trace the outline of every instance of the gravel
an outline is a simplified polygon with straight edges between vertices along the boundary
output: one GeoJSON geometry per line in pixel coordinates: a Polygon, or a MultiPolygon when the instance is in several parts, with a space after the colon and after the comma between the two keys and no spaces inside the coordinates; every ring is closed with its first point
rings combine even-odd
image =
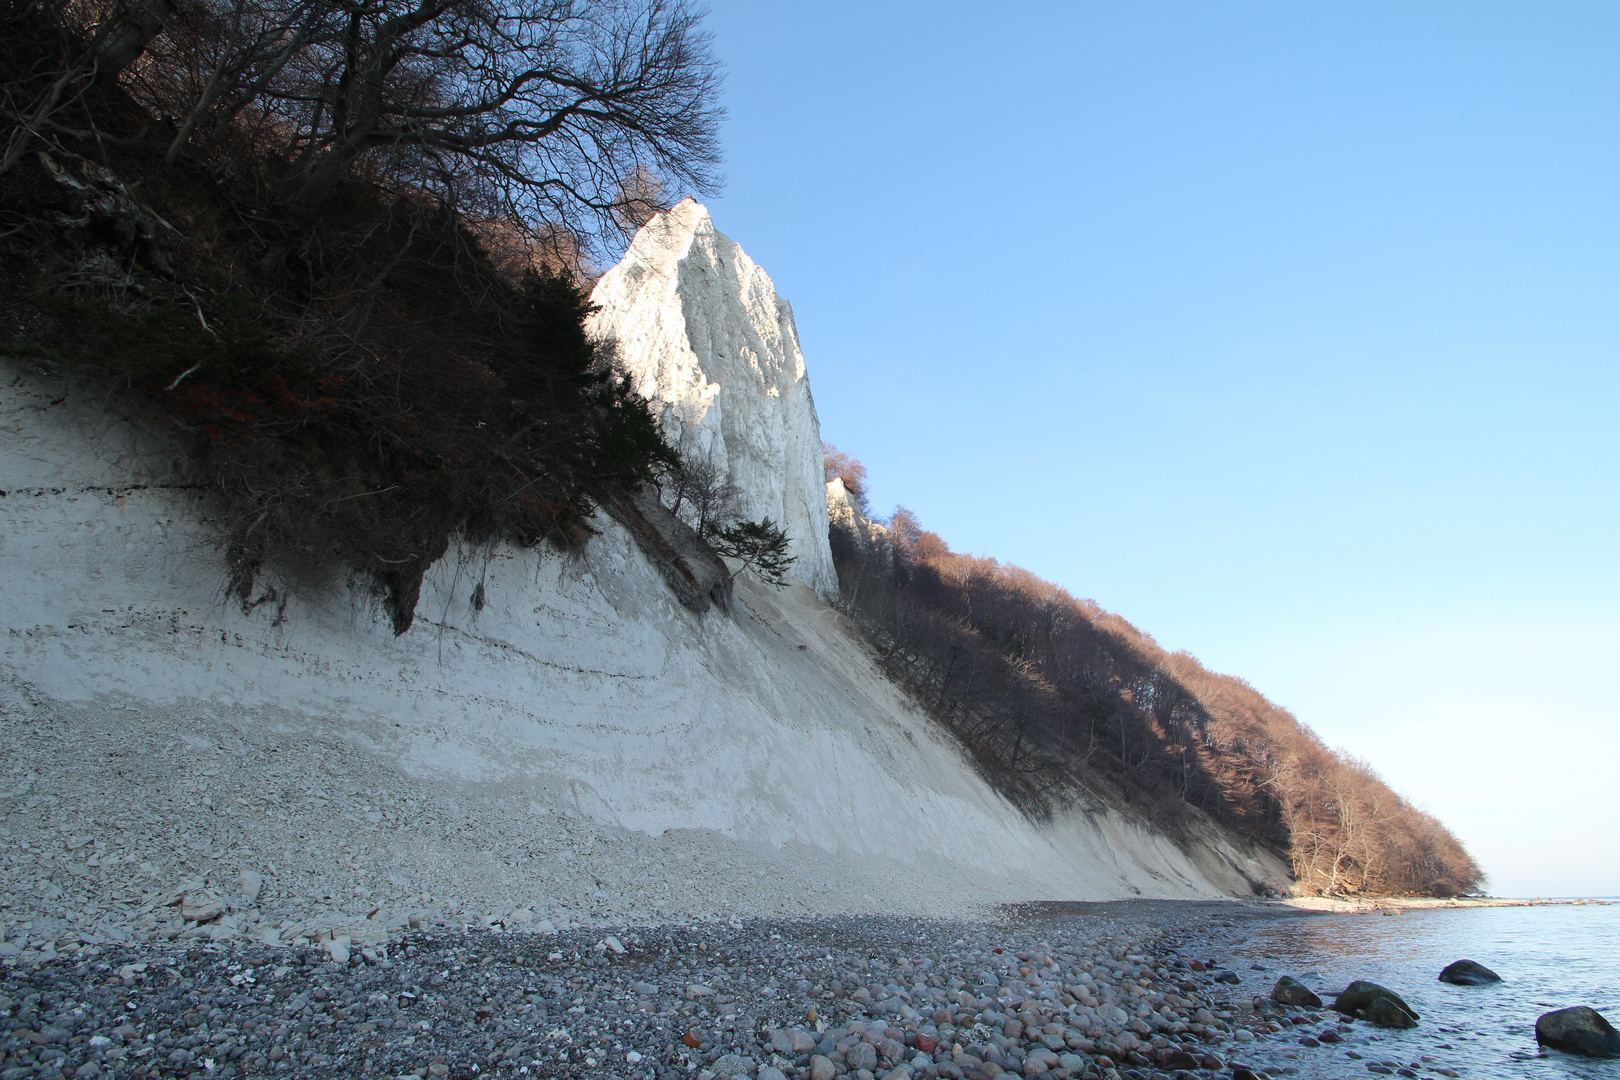
{"type": "Polygon", "coordinates": [[[1358,1025],[1253,998],[1231,1000],[1204,943],[1212,925],[1231,925],[1235,905],[1137,903],[1010,911],[992,923],[860,917],[583,928],[547,934],[467,928],[407,931],[338,961],[329,945],[285,946],[239,941],[64,944],[55,959],[6,957],[0,973],[0,1080],[64,1076],[617,1077],[668,1080],[745,1076],[758,1080],[927,1080],[1009,1076],[1132,1078],[1243,1075],[1243,1064],[1278,1075],[1300,1071],[1300,1050],[1330,1031],[1338,1044],[1304,1053],[1337,1055],[1358,1038],[1358,1025]]]}
{"type": "Polygon", "coordinates": [[[581,926],[890,912],[918,916],[980,916],[962,898],[1009,887],[993,880],[980,885],[930,860],[902,862],[908,889],[894,888],[897,860],[841,854],[804,844],[750,843],[710,829],[671,829],[654,835],[566,809],[564,800],[516,782],[465,783],[407,770],[336,722],[275,710],[189,704],[163,707],[115,698],[76,704],[21,698],[0,673],[0,952],[44,950],[66,935],[82,942],[275,937],[289,944],[330,933],[367,946],[418,919],[422,923],[581,926]]]}

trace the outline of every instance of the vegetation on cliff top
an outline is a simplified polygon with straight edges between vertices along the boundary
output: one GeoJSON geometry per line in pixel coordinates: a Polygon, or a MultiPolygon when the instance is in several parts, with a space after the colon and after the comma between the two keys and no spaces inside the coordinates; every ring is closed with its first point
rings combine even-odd
{"type": "MultiPolygon", "coordinates": [[[[1084,789],[1113,787],[1173,832],[1180,806],[1195,805],[1239,833],[1287,856],[1301,893],[1454,895],[1481,888],[1483,873],[1456,838],[1441,823],[1392,791],[1366,763],[1327,748],[1311,730],[1241,679],[1211,672],[1186,652],[1168,652],[1131,623],[1018,567],[953,551],[902,507],[874,535],[859,517],[833,522],[832,545],[845,608],[881,652],[886,666],[944,726],[956,732],[987,773],[1034,811],[1050,809],[1084,789]]],[[[866,472],[859,462],[827,446],[826,474],[860,495],[866,472]]]]}
{"type": "Polygon", "coordinates": [[[215,493],[232,562],[232,590],[246,604],[275,598],[254,585],[266,563],[349,564],[372,577],[399,633],[410,625],[423,573],[453,536],[576,545],[589,534],[588,517],[607,495],[681,470],[651,414],[616,367],[611,347],[587,340],[583,270],[602,239],[646,220],[667,182],[712,188],[717,149],[717,67],[693,9],[679,3],[552,0],[201,0],[0,0],[8,33],[0,43],[0,333],[11,351],[102,376],[192,437],[200,485],[215,493]]]}

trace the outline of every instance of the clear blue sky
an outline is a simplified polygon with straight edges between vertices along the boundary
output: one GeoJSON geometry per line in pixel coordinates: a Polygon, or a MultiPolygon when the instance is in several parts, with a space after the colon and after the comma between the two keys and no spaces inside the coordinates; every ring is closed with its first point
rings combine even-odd
{"type": "Polygon", "coordinates": [[[1620,666],[1620,6],[1607,3],[1074,3],[982,5],[715,0],[708,23],[728,67],[727,192],[710,203],[718,223],[769,271],[795,309],[825,436],[866,461],[879,508],[905,503],[955,548],[1018,563],[1097,601],[1216,669],[1241,675],[1455,828],[1506,894],[1620,893],[1620,714],[1615,685],[1620,666]]]}

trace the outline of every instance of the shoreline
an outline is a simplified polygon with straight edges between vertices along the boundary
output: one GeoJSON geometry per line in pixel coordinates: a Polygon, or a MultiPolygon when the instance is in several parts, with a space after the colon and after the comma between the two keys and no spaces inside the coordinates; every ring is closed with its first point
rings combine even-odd
{"type": "MultiPolygon", "coordinates": [[[[339,941],[282,947],[241,939],[92,944],[48,958],[0,957],[1,1074],[63,1080],[67,1077],[294,1077],[340,1075],[395,1080],[561,1077],[664,1080],[1189,1080],[1342,1074],[1346,1057],[1370,1068],[1398,1050],[1382,1029],[1321,1009],[1285,1007],[1265,997],[1276,972],[1252,964],[1244,945],[1265,926],[1337,913],[1280,901],[1143,899],[1007,904],[982,917],[826,916],[519,930],[433,925],[394,935],[380,948],[339,941]]],[[[1458,1076],[1445,1062],[1424,1057],[1424,1074],[1458,1076]]],[[[1424,1053],[1442,1051],[1440,1030],[1420,1033],[1424,1053]]]]}
{"type": "Polygon", "coordinates": [[[1323,897],[1293,897],[1275,901],[1255,901],[1261,903],[1282,905],[1299,910],[1318,913],[1359,914],[1396,914],[1406,911],[1431,910],[1449,908],[1490,908],[1513,907],[1613,905],[1620,901],[1596,898],[1520,898],[1474,897],[1444,899],[1428,897],[1386,897],[1357,900],[1323,897]]]}

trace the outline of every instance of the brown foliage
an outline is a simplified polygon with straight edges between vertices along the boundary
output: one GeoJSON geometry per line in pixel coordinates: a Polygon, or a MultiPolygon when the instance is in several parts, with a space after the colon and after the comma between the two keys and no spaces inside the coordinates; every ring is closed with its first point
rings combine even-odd
{"type": "Polygon", "coordinates": [[[847,610],[884,654],[886,663],[932,713],[960,736],[988,774],[1029,807],[1107,781],[1163,817],[1181,803],[1197,806],[1243,835],[1283,853],[1293,865],[1298,890],[1306,893],[1441,894],[1478,889],[1483,875],[1459,842],[1437,821],[1395,794],[1367,765],[1327,748],[1309,728],[1240,679],[1211,672],[1186,653],[1169,653],[1129,622],[1021,568],[957,553],[902,507],[886,526],[889,543],[873,546],[835,525],[833,548],[847,610]]]}
{"type": "Polygon", "coordinates": [[[867,492],[866,485],[867,470],[859,460],[840,450],[832,442],[823,441],[822,446],[824,454],[824,481],[829,482],[835,479],[841,480],[845,488],[860,507],[866,507],[867,492]]]}

